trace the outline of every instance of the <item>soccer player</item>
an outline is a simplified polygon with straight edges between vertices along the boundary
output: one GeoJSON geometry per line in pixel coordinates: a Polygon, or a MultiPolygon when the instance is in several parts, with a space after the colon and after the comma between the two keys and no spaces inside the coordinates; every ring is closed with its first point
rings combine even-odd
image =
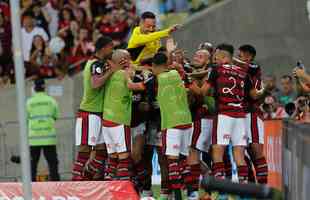
{"type": "Polygon", "coordinates": [[[179,27],[179,25],[175,25],[170,28],[159,31],[156,30],[156,17],[154,13],[150,12],[147,11],[142,14],[141,17],[140,25],[138,27],[134,28],[133,32],[129,40],[127,48],[131,55],[132,59],[134,62],[134,64],[139,64],[145,59],[152,58],[160,47],[161,47],[160,41],[161,39],[169,36],[172,32],[176,31],[179,27]]]}
{"type": "MultiPolygon", "coordinates": [[[[143,163],[146,170],[145,184],[144,185],[142,195],[144,197],[150,197],[154,195],[151,190],[152,184],[152,178],[153,156],[156,150],[158,157],[158,162],[160,166],[161,183],[160,196],[159,200],[167,200],[172,195],[168,187],[168,175],[167,160],[165,156],[162,151],[162,141],[160,125],[161,122],[159,105],[156,99],[157,89],[158,88],[157,83],[155,76],[151,74],[148,81],[146,85],[146,89],[147,99],[150,108],[147,113],[146,132],[146,143],[144,147],[143,156],[143,163]]],[[[165,53],[167,51],[163,48],[158,50],[165,53]]]]}
{"type": "MultiPolygon", "coordinates": [[[[268,166],[265,157],[263,153],[264,137],[264,126],[262,112],[259,107],[262,99],[254,99],[250,97],[248,100],[248,104],[246,118],[246,130],[248,135],[249,149],[249,154],[254,165],[256,173],[256,178],[258,183],[263,184],[267,184],[268,166]]],[[[260,66],[253,64],[256,54],[256,50],[253,46],[249,45],[243,45],[239,47],[239,51],[238,58],[242,61],[249,65],[249,76],[252,83],[252,86],[256,88],[257,90],[261,90],[262,80],[260,66]]]]}
{"type": "Polygon", "coordinates": [[[187,156],[189,152],[190,138],[192,130],[192,121],[187,98],[187,91],[178,72],[174,70],[169,71],[167,65],[168,57],[163,53],[157,53],[153,59],[153,72],[157,79],[158,83],[158,88],[157,99],[159,104],[161,117],[161,125],[163,145],[163,152],[167,155],[169,179],[169,187],[173,192],[176,199],[181,199],[182,180],[181,167],[179,160],[181,154],[187,156]]]}
{"type": "MultiPolygon", "coordinates": [[[[191,147],[189,155],[187,159],[183,161],[187,162],[188,166],[184,165],[189,168],[183,173],[189,173],[185,178],[185,182],[187,189],[189,199],[199,199],[199,192],[198,194],[199,187],[199,178],[201,173],[200,164],[200,151],[208,152],[211,141],[212,122],[212,110],[214,110],[214,98],[210,96],[197,95],[191,92],[190,93],[190,106],[192,114],[193,121],[193,132],[191,138],[191,147]]],[[[202,86],[203,82],[203,79],[211,68],[209,68],[210,60],[210,53],[206,50],[203,49],[195,51],[191,65],[191,73],[187,74],[197,85],[202,86]]]]}
{"type": "Polygon", "coordinates": [[[218,112],[213,124],[212,137],[212,156],[213,162],[212,171],[214,176],[220,178],[225,178],[225,171],[223,159],[225,148],[231,141],[233,146],[234,158],[238,167],[238,172],[239,182],[246,183],[248,175],[248,169],[244,160],[244,149],[247,144],[247,138],[245,128],[245,106],[244,104],[247,90],[248,92],[250,87],[247,77],[247,72],[240,67],[232,65],[232,60],[234,49],[232,45],[226,44],[220,44],[216,50],[213,59],[218,66],[212,69],[207,78],[207,80],[199,90],[195,90],[196,85],[194,84],[191,86],[193,90],[205,96],[208,93],[210,88],[214,88],[217,105],[217,112],[218,112]]]}
{"type": "Polygon", "coordinates": [[[122,58],[129,57],[129,53],[125,50],[119,49],[113,53],[112,58],[115,65],[122,67],[126,67],[125,69],[121,69],[115,72],[107,82],[105,86],[105,90],[103,104],[103,128],[102,128],[104,139],[106,143],[108,155],[108,161],[105,180],[132,180],[133,176],[133,163],[130,152],[131,152],[131,127],[130,129],[132,110],[132,90],[145,90],[143,83],[133,83],[129,77],[131,69],[125,63],[127,61],[122,58]]]}
{"type": "Polygon", "coordinates": [[[101,130],[101,120],[103,100],[103,93],[104,91],[103,86],[116,69],[113,67],[107,68],[110,62],[109,59],[112,53],[113,47],[112,39],[107,37],[101,37],[96,42],[95,46],[96,50],[95,54],[86,64],[83,73],[83,83],[84,89],[83,96],[77,116],[76,123],[76,144],[78,147],[78,151],[77,158],[74,164],[73,171],[73,176],[72,180],[77,181],[92,179],[95,174],[102,172],[104,164],[104,160],[106,159],[106,151],[101,130]],[[93,148],[96,152],[95,158],[90,160],[90,155],[93,148]],[[86,163],[88,163],[88,173],[90,177],[85,175],[86,163]]]}

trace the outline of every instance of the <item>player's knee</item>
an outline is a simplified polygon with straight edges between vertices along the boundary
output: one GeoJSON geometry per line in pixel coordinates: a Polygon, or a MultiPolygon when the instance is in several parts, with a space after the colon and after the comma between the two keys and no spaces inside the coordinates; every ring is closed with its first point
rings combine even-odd
{"type": "Polygon", "coordinates": [[[103,144],[98,144],[95,146],[95,150],[100,150],[98,151],[105,150],[106,150],[106,146],[103,142],[103,144]]]}
{"type": "Polygon", "coordinates": [[[178,160],[179,158],[179,156],[177,156],[167,155],[167,159],[172,160],[178,160]]]}
{"type": "Polygon", "coordinates": [[[137,163],[142,159],[141,152],[138,147],[133,146],[131,153],[131,156],[134,162],[137,163]]]}
{"type": "Polygon", "coordinates": [[[119,159],[128,159],[126,158],[130,157],[130,152],[125,152],[123,153],[119,153],[118,156],[119,159]]]}
{"type": "Polygon", "coordinates": [[[110,153],[112,154],[108,154],[108,157],[116,159],[118,158],[118,154],[116,153],[110,153]]]}
{"type": "Polygon", "coordinates": [[[90,152],[91,150],[91,146],[85,145],[82,145],[78,146],[78,151],[81,152],[90,152]]]}
{"type": "Polygon", "coordinates": [[[212,154],[211,153],[212,157],[213,162],[223,162],[223,157],[225,149],[225,146],[221,145],[212,145],[212,152],[211,150],[212,154]]]}
{"type": "Polygon", "coordinates": [[[189,154],[189,156],[187,158],[187,163],[190,165],[198,164],[200,159],[199,156],[199,151],[195,149],[191,148],[189,154]]]}

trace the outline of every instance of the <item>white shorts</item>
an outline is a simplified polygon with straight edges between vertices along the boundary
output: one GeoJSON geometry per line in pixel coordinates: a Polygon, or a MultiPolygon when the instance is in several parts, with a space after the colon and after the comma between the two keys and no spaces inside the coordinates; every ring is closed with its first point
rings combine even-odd
{"type": "Polygon", "coordinates": [[[248,143],[264,144],[264,123],[262,119],[255,113],[248,113],[246,116],[246,130],[248,138],[248,143]]]}
{"type": "Polygon", "coordinates": [[[194,122],[193,135],[192,133],[191,142],[191,147],[199,150],[204,152],[208,152],[209,148],[211,144],[211,136],[212,132],[213,120],[212,119],[202,118],[201,120],[197,121],[194,122]]]}
{"type": "Polygon", "coordinates": [[[144,135],[146,128],[146,127],[145,123],[140,123],[142,124],[137,125],[139,126],[133,127],[131,129],[132,140],[134,140],[137,136],[142,135],[144,135]]]}
{"type": "Polygon", "coordinates": [[[233,146],[246,146],[247,144],[247,136],[245,128],[246,119],[244,118],[236,118],[225,115],[219,114],[218,115],[215,119],[213,124],[212,139],[212,144],[224,145],[228,145],[231,142],[233,146]]]}
{"type": "Polygon", "coordinates": [[[104,140],[101,129],[102,125],[102,119],[100,115],[90,113],[90,112],[79,111],[78,114],[76,121],[75,132],[76,138],[76,142],[75,142],[77,146],[84,145],[94,146],[98,144],[103,144],[104,140]]]}
{"type": "Polygon", "coordinates": [[[165,155],[174,156],[178,156],[181,154],[186,156],[189,154],[189,150],[191,141],[191,134],[193,130],[192,126],[191,128],[185,129],[178,129],[174,128],[168,129],[162,132],[163,147],[163,151],[165,155]]]}
{"type": "Polygon", "coordinates": [[[108,154],[119,153],[130,152],[131,148],[131,130],[129,126],[121,125],[117,125],[119,126],[111,127],[107,127],[103,126],[102,129],[103,134],[107,149],[108,154]]]}
{"type": "Polygon", "coordinates": [[[159,130],[158,132],[158,127],[156,123],[148,122],[148,126],[146,132],[147,130],[146,135],[146,141],[147,145],[157,146],[161,147],[162,145],[162,134],[159,130]]]}

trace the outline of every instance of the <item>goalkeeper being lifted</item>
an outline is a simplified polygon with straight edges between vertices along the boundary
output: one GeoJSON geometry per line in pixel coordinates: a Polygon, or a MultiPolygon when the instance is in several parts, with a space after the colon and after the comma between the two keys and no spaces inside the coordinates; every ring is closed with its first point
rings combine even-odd
{"type": "Polygon", "coordinates": [[[154,13],[150,12],[144,12],[141,16],[140,26],[134,28],[133,32],[129,40],[127,49],[130,53],[134,64],[140,64],[142,60],[148,59],[153,57],[157,51],[161,46],[160,39],[167,37],[173,32],[179,29],[180,25],[175,25],[170,28],[160,31],[156,31],[156,17],[154,13]]]}

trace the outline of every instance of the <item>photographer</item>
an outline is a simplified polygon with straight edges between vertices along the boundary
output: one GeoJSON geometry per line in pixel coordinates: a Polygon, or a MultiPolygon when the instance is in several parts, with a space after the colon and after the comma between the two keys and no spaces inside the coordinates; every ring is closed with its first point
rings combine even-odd
{"type": "Polygon", "coordinates": [[[303,67],[296,67],[293,71],[294,76],[297,80],[297,85],[299,89],[300,91],[301,89],[301,92],[305,93],[309,93],[310,91],[310,75],[306,73],[305,68],[303,67]]]}
{"type": "MultiPolygon", "coordinates": [[[[299,96],[296,100],[292,105],[290,105],[291,110],[289,111],[295,111],[291,114],[291,118],[295,120],[300,123],[310,123],[310,109],[309,102],[310,104],[309,97],[310,96],[299,96]]],[[[286,110],[288,110],[288,106],[286,106],[286,110]]]]}
{"type": "Polygon", "coordinates": [[[271,95],[267,95],[269,96],[266,96],[264,102],[261,106],[260,109],[262,110],[264,119],[266,120],[275,119],[280,119],[287,118],[288,116],[285,110],[282,106],[280,106],[275,97],[271,95]]]}

